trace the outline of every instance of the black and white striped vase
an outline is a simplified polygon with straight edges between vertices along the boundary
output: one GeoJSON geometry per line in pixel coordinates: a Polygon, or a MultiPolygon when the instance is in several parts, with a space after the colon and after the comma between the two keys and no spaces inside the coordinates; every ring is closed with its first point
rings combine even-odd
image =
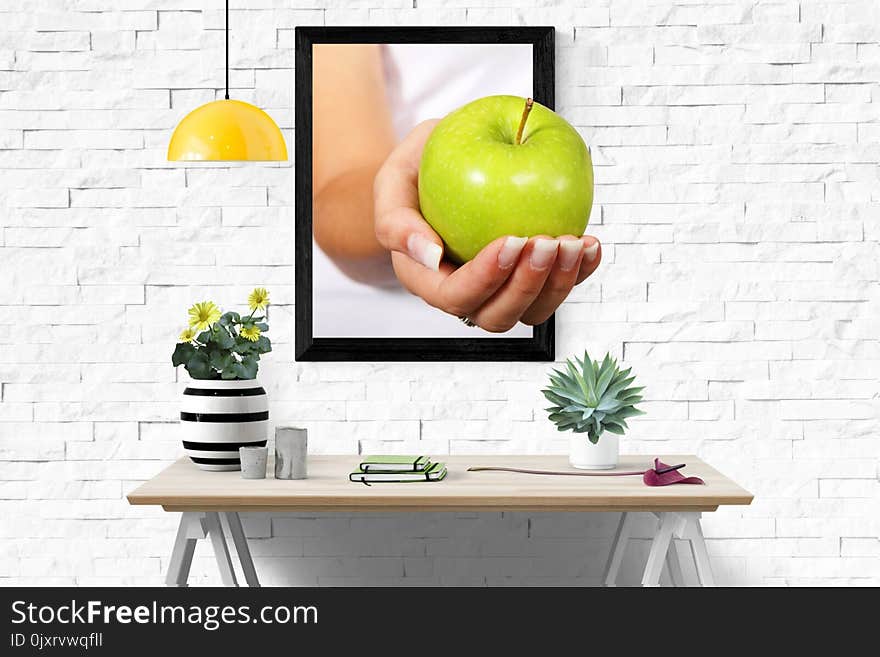
{"type": "Polygon", "coordinates": [[[268,396],[257,380],[200,380],[190,379],[183,393],[183,402],[180,415],[184,450],[196,466],[204,470],[221,471],[240,469],[239,448],[245,446],[266,446],[268,434],[268,396]]]}

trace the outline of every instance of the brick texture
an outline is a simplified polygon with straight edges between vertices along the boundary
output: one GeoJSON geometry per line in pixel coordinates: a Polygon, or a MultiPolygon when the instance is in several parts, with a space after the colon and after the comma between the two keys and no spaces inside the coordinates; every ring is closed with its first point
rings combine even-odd
{"type": "MultiPolygon", "coordinates": [[[[238,0],[232,10],[231,94],[267,108],[293,143],[293,27],[308,24],[554,24],[557,29],[557,106],[591,144],[596,168],[596,204],[590,229],[605,243],[603,268],[572,295],[558,314],[558,354],[609,350],[634,365],[647,389],[646,417],[635,421],[622,449],[635,453],[696,452],[756,493],[752,507],[713,513],[704,523],[718,581],[727,584],[880,584],[878,536],[878,457],[880,453],[880,168],[880,5],[873,1],[591,0],[337,0],[297,2],[238,0]]],[[[223,4],[217,0],[107,3],[87,0],[4,0],[0,16],[0,584],[159,584],[166,565],[176,522],[162,511],[128,507],[123,495],[179,454],[175,423],[180,385],[168,357],[188,304],[203,297],[233,307],[258,283],[271,289],[274,351],[262,368],[275,422],[307,424],[316,451],[566,452],[566,445],[544,417],[539,389],[547,364],[313,364],[292,362],[292,166],[169,164],[164,153],[172,128],[187,110],[222,95],[223,4]]],[[[269,584],[597,584],[615,520],[613,515],[498,514],[247,516],[246,524],[262,579],[269,584]]],[[[218,583],[207,549],[199,548],[193,573],[196,583],[218,583]]],[[[646,549],[642,540],[627,558],[631,582],[646,549]]]]}

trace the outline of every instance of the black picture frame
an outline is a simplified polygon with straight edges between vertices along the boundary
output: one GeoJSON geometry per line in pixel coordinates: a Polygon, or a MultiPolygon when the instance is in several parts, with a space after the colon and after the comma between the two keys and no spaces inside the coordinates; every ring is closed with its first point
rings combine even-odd
{"type": "Polygon", "coordinates": [[[533,98],[548,108],[554,109],[555,73],[555,30],[551,27],[295,27],[295,360],[300,361],[553,361],[555,354],[555,335],[554,316],[534,327],[532,338],[324,338],[313,336],[312,306],[312,45],[327,43],[520,43],[533,45],[533,98]]]}

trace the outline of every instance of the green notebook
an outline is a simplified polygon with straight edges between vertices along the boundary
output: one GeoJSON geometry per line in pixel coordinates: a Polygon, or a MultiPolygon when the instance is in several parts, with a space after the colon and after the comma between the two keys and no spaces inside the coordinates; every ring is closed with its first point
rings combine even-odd
{"type": "Polygon", "coordinates": [[[405,455],[401,456],[381,455],[372,455],[370,456],[365,456],[359,467],[361,471],[365,472],[372,471],[395,472],[423,472],[428,468],[431,462],[428,456],[411,456],[405,455]]]}
{"type": "Polygon", "coordinates": [[[350,473],[349,477],[352,482],[374,483],[385,482],[413,482],[440,481],[446,476],[447,472],[445,464],[440,462],[435,462],[422,472],[391,472],[369,471],[365,472],[360,470],[350,473]]]}

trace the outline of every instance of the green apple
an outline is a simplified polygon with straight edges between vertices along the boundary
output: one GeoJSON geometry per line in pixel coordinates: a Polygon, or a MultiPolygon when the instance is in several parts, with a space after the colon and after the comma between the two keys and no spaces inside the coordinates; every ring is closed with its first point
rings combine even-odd
{"type": "Polygon", "coordinates": [[[445,242],[447,258],[460,263],[470,260],[486,245],[501,236],[582,235],[589,219],[593,195],[593,175],[590,153],[582,138],[570,124],[550,109],[521,97],[500,95],[476,100],[452,112],[437,124],[426,143],[421,160],[418,179],[420,208],[424,217],[445,242]]]}

